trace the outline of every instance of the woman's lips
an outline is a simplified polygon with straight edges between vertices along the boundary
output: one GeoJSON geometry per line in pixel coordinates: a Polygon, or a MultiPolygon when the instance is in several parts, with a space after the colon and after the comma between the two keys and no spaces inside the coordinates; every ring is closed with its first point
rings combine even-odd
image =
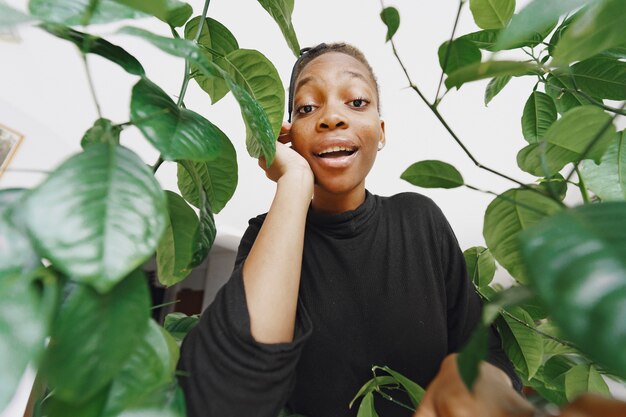
{"type": "Polygon", "coordinates": [[[351,153],[343,152],[336,152],[320,156],[315,154],[315,160],[316,164],[323,168],[340,169],[348,167],[356,157],[358,153],[358,148],[351,153]]]}

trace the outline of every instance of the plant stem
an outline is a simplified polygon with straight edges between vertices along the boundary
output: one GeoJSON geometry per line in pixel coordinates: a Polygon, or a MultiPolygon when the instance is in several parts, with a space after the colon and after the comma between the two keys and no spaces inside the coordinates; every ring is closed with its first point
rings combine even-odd
{"type": "Polygon", "coordinates": [[[6,168],[5,172],[12,172],[29,173],[48,174],[52,171],[24,168],[6,168]]]}
{"type": "Polygon", "coordinates": [[[375,389],[375,391],[385,399],[390,401],[404,408],[412,411],[414,413],[415,409],[399,401],[394,399],[394,398],[387,394],[382,391],[378,385],[375,389]]]}
{"type": "Polygon", "coordinates": [[[90,90],[99,118],[102,118],[102,114],[100,106],[96,95],[92,77],[87,59],[86,54],[81,51],[81,57],[83,61],[85,69],[90,90]]]}
{"type": "MultiPolygon", "coordinates": [[[[590,151],[601,138],[613,123],[613,121],[617,118],[618,114],[616,112],[611,119],[606,122],[600,129],[584,150],[581,155],[578,161],[574,162],[574,167],[567,176],[564,180],[570,180],[574,173],[576,172],[581,161],[584,160],[590,151]]],[[[626,100],[622,105],[621,110],[623,110],[626,106],[626,100]]]]}
{"type": "Polygon", "coordinates": [[[560,339],[554,336],[548,334],[530,325],[523,320],[516,317],[504,309],[500,311],[508,317],[521,324],[533,331],[545,337],[565,346],[567,346],[574,349],[579,350],[579,348],[575,345],[570,342],[560,339]]]}
{"type": "Polygon", "coordinates": [[[575,171],[578,177],[578,186],[581,192],[582,197],[585,204],[591,203],[590,202],[590,201],[587,189],[584,182],[582,175],[581,175],[578,167],[575,167],[575,171]]]}
{"type": "Polygon", "coordinates": [[[518,206],[528,210],[536,213],[543,217],[547,214],[543,212],[532,206],[514,200],[503,194],[498,194],[492,191],[479,189],[479,188],[466,184],[464,184],[467,188],[484,193],[493,195],[500,198],[505,201],[515,206],[518,206]]]}
{"type": "MultiPolygon", "coordinates": [[[[592,97],[583,91],[578,89],[562,88],[550,85],[546,83],[545,88],[549,88],[557,90],[561,93],[568,93],[583,97],[592,104],[602,108],[613,113],[626,116],[626,112],[623,107],[618,109],[610,106],[608,106],[592,97]]],[[[556,75],[552,74],[558,81],[562,83],[556,75]]]]}
{"type": "Polygon", "coordinates": [[[483,169],[493,174],[517,184],[522,188],[527,189],[552,199],[560,205],[564,206],[563,202],[534,188],[530,187],[526,184],[522,182],[497,171],[482,164],[478,161],[476,159],[450,127],[440,113],[436,107],[436,102],[431,104],[417,86],[413,83],[407,70],[397,52],[393,38],[390,41],[392,47],[393,53],[401,67],[408,81],[410,86],[433,113],[452,137],[457,144],[461,147],[464,152],[478,168],[483,169]]]}
{"type": "Polygon", "coordinates": [[[454,23],[452,32],[447,46],[441,73],[437,89],[435,96],[435,101],[434,105],[437,106],[440,101],[439,95],[441,87],[443,82],[443,78],[445,73],[449,59],[451,51],[451,45],[456,31],[462,8],[466,0],[460,0],[459,5],[454,23]]]}
{"type": "Polygon", "coordinates": [[[150,310],[154,310],[171,305],[178,303],[181,300],[175,300],[173,301],[164,303],[152,306],[150,309],[150,310]]]}
{"type": "Polygon", "coordinates": [[[164,161],[164,160],[160,155],[158,159],[152,167],[153,174],[154,173],[156,173],[159,168],[164,161]]]}

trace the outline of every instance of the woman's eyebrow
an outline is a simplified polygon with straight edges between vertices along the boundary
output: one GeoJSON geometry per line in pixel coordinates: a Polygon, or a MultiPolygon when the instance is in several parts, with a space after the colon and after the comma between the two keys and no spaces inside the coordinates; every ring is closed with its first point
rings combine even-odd
{"type": "MultiPolygon", "coordinates": [[[[350,76],[350,78],[357,78],[362,80],[367,83],[368,79],[362,74],[358,72],[347,70],[341,72],[341,74],[350,76]]],[[[296,91],[302,87],[304,85],[309,82],[313,80],[315,78],[312,76],[307,76],[298,81],[298,83],[297,83],[294,91],[296,91]]]]}

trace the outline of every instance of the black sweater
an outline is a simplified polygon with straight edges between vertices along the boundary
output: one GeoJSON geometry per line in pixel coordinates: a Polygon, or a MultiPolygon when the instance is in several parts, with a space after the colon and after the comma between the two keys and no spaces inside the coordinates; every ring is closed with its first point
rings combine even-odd
{"type": "MultiPolygon", "coordinates": [[[[453,232],[439,208],[428,198],[415,193],[404,193],[389,198],[367,194],[365,202],[355,210],[335,215],[320,215],[309,210],[306,227],[295,336],[292,343],[266,344],[256,342],[251,335],[242,277],[242,265],[264,221],[264,215],[253,218],[241,241],[233,274],[183,343],[178,367],[187,375],[179,378],[185,392],[189,417],[275,417],[283,406],[308,417],[333,417],[356,416],[358,404],[349,411],[348,404],[363,384],[372,377],[371,365],[386,365],[426,387],[436,374],[444,357],[461,349],[480,318],[481,303],[468,277],[463,256],[453,232]]],[[[490,337],[489,361],[505,371],[519,390],[520,383],[502,349],[496,332],[492,329],[490,337]]],[[[410,416],[411,412],[381,398],[376,398],[376,407],[382,417],[410,416]]]]}

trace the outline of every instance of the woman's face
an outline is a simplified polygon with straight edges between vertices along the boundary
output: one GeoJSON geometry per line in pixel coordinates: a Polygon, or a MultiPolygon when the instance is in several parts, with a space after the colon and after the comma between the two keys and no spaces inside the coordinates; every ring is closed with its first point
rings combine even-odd
{"type": "Polygon", "coordinates": [[[384,141],[384,123],[379,117],[375,83],[366,67],[358,60],[346,54],[335,52],[328,52],[314,59],[301,71],[296,82],[291,132],[292,147],[307,160],[315,176],[316,190],[320,189],[333,194],[345,194],[359,187],[364,187],[364,181],[374,162],[379,143],[384,141]]]}

